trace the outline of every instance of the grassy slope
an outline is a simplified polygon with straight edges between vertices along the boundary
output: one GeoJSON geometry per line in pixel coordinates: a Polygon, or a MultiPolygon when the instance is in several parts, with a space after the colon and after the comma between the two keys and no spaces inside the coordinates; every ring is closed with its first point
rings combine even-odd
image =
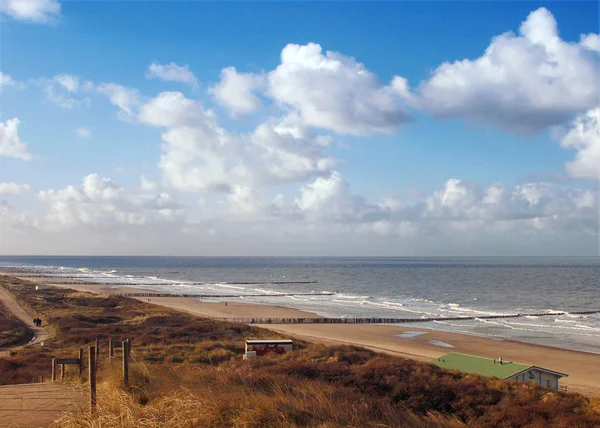
{"type": "Polygon", "coordinates": [[[8,362],[0,360],[0,384],[32,381],[49,374],[50,356],[73,356],[74,350],[99,338],[105,355],[107,337],[134,339],[132,388],[124,390],[118,386],[118,363],[102,362],[99,402],[100,410],[92,420],[86,414],[74,414],[64,418],[60,426],[382,426],[459,426],[459,419],[471,426],[576,426],[585,427],[600,426],[600,410],[598,402],[574,393],[549,392],[537,386],[448,372],[432,365],[395,357],[379,355],[359,347],[308,345],[297,341],[301,349],[291,354],[258,359],[251,362],[241,361],[244,339],[249,337],[276,338],[281,336],[270,331],[239,324],[218,322],[115,296],[100,296],[63,290],[33,291],[33,285],[23,281],[16,292],[17,298],[44,315],[57,330],[57,336],[42,354],[38,348],[22,351],[8,362]]]}

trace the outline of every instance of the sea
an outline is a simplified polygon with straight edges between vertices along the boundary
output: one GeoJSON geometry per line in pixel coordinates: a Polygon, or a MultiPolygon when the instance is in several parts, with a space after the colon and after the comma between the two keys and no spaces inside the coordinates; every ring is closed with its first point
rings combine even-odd
{"type": "Polygon", "coordinates": [[[544,313],[550,316],[528,316],[516,318],[421,322],[410,323],[410,327],[421,327],[486,337],[499,340],[512,340],[596,353],[600,353],[600,314],[577,315],[570,312],[600,310],[600,258],[524,257],[388,258],[284,257],[18,257],[0,256],[0,267],[17,267],[57,277],[75,277],[82,280],[118,286],[126,283],[139,288],[164,292],[230,296],[205,298],[210,301],[236,301],[285,306],[313,312],[327,317],[373,317],[416,318],[499,315],[526,313],[544,313]],[[282,296],[291,293],[316,293],[306,296],[282,296]]]}

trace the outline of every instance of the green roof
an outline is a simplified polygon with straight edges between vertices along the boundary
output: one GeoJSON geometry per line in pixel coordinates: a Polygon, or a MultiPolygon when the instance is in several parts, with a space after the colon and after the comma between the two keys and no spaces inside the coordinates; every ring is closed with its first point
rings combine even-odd
{"type": "Polygon", "coordinates": [[[500,365],[496,359],[496,362],[492,359],[465,354],[455,353],[450,353],[432,361],[432,363],[442,368],[458,370],[467,373],[476,374],[484,376],[497,377],[501,379],[506,379],[535,366],[505,361],[500,365]]]}

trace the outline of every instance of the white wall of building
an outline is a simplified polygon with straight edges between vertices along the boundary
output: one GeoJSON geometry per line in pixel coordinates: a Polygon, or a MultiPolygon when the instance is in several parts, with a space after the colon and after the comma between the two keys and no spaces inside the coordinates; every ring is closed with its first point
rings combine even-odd
{"type": "Polygon", "coordinates": [[[523,373],[509,378],[506,380],[511,380],[525,382],[533,382],[537,383],[543,387],[548,388],[554,390],[558,390],[558,383],[560,377],[554,374],[543,371],[538,369],[533,368],[523,373]]]}

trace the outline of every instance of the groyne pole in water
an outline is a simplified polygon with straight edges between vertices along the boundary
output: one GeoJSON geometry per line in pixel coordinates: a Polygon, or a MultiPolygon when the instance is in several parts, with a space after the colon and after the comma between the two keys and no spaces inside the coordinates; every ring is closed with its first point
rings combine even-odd
{"type": "MultiPolygon", "coordinates": [[[[85,284],[114,285],[165,285],[161,283],[149,282],[117,282],[97,281],[93,280],[99,277],[77,277],[63,276],[41,275],[26,275],[26,277],[34,277],[55,278],[61,280],[71,280],[68,282],[57,282],[57,284],[85,284]],[[77,281],[77,279],[89,279],[89,281],[77,281]]],[[[232,285],[280,285],[303,284],[316,284],[318,280],[312,280],[310,281],[268,281],[246,282],[171,282],[166,284],[171,285],[217,285],[221,284],[232,285]]],[[[19,276],[16,273],[14,275],[19,276]]]]}
{"type": "Polygon", "coordinates": [[[250,297],[278,297],[301,296],[330,296],[335,295],[335,293],[329,292],[321,292],[317,293],[289,293],[267,294],[263,293],[257,294],[183,294],[161,293],[113,293],[114,295],[126,297],[137,297],[156,298],[160,297],[179,298],[227,298],[250,297]]]}
{"type": "Polygon", "coordinates": [[[535,316],[539,317],[550,316],[558,316],[570,314],[577,315],[587,315],[600,313],[600,310],[593,310],[589,311],[579,311],[546,313],[530,313],[497,315],[444,317],[412,318],[216,318],[221,321],[236,322],[248,324],[389,324],[412,323],[439,321],[456,321],[465,320],[488,319],[518,318],[528,316],[535,316]]]}

